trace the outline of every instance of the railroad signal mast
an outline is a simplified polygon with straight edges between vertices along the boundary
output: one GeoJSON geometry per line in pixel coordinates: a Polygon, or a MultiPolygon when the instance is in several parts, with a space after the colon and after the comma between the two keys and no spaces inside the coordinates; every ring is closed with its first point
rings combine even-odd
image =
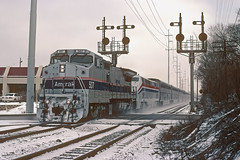
{"type": "Polygon", "coordinates": [[[105,23],[105,17],[104,17],[102,22],[102,26],[99,26],[95,29],[99,30],[102,30],[102,41],[100,42],[98,42],[98,52],[102,54],[103,55],[111,56],[112,60],[112,63],[115,67],[117,64],[117,57],[123,54],[128,54],[129,52],[128,43],[129,45],[130,40],[126,35],[126,29],[133,29],[136,27],[133,25],[126,25],[126,19],[124,15],[123,24],[124,25],[117,26],[118,31],[119,30],[122,29],[123,31],[123,36],[122,41],[115,41],[115,37],[114,39],[113,37],[111,43],[108,38],[105,36],[106,30],[110,30],[114,29],[114,26],[106,26],[105,23]]]}
{"type": "Polygon", "coordinates": [[[194,110],[194,77],[193,79],[194,73],[195,53],[205,53],[207,50],[207,36],[205,32],[204,34],[204,24],[205,24],[203,12],[202,11],[201,17],[201,21],[193,21],[193,25],[201,25],[201,32],[198,37],[201,42],[198,41],[193,39],[191,35],[190,40],[188,40],[185,42],[183,42],[184,38],[184,36],[182,33],[182,21],[181,12],[179,15],[179,22],[172,22],[171,21],[170,26],[178,26],[179,28],[179,35],[178,33],[176,37],[177,43],[177,53],[183,54],[185,56],[189,57],[190,68],[191,90],[191,103],[190,101],[191,107],[191,112],[195,111],[194,110]]]}
{"type": "Polygon", "coordinates": [[[109,39],[105,36],[106,34],[106,30],[113,30],[114,28],[114,26],[106,26],[105,23],[106,22],[105,17],[103,17],[102,24],[102,26],[97,26],[96,29],[98,30],[102,30],[102,45],[103,43],[102,47],[102,51],[106,51],[106,47],[105,49],[106,45],[110,44],[109,43],[109,39]]]}

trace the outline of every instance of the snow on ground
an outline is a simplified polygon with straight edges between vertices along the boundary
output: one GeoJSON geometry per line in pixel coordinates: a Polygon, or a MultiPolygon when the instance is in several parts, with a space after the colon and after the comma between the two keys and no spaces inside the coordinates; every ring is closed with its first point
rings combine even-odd
{"type": "MultiPolygon", "coordinates": [[[[19,114],[26,113],[26,102],[20,102],[22,103],[18,102],[10,102],[6,103],[4,102],[0,102],[1,107],[2,106],[5,106],[6,108],[6,110],[2,110],[0,111],[0,115],[3,114],[19,114]],[[21,105],[12,109],[8,109],[8,106],[12,106],[13,105],[21,105]]],[[[37,111],[38,103],[34,103],[34,113],[38,112],[37,111]]]]}
{"type": "MultiPolygon", "coordinates": [[[[157,150],[158,146],[157,142],[162,131],[167,129],[171,126],[175,125],[179,121],[169,120],[160,120],[155,122],[157,124],[155,128],[145,127],[143,131],[144,135],[137,138],[133,141],[131,141],[131,137],[126,137],[123,141],[127,142],[130,141],[132,142],[125,146],[121,146],[122,142],[115,144],[111,148],[99,153],[95,157],[87,158],[93,160],[118,160],[126,159],[137,160],[145,160],[152,159],[154,160],[166,158],[160,157],[159,150],[157,150]]],[[[7,152],[6,146],[11,148],[7,148],[14,151],[15,153],[22,154],[19,150],[24,150],[24,152],[30,152],[30,150],[38,150],[39,146],[46,147],[55,143],[59,138],[62,142],[68,140],[80,135],[75,134],[81,132],[89,132],[89,127],[95,126],[89,122],[87,127],[81,126],[79,131],[75,130],[68,131],[68,133],[62,138],[55,136],[52,140],[50,136],[45,137],[36,143],[35,140],[23,140],[28,143],[22,143],[21,145],[28,146],[32,143],[35,143],[34,147],[29,150],[25,150],[24,147],[16,148],[9,144],[9,146],[7,144],[0,147],[6,154],[7,152]],[[47,141],[50,144],[46,144],[47,141]]],[[[0,111],[0,117],[2,113],[3,114],[20,114],[26,112],[26,103],[21,103],[21,106],[15,108],[7,111],[0,111]]],[[[119,122],[123,124],[129,120],[110,119],[112,120],[110,121],[106,119],[101,119],[101,122],[109,121],[108,125],[113,124],[119,122]]],[[[189,114],[189,106],[186,106],[185,109],[181,110],[178,114],[189,114]]],[[[157,111],[158,108],[159,112],[167,107],[163,106],[165,107],[155,108],[151,110],[148,110],[148,113],[152,113],[157,111]]],[[[34,111],[36,114],[36,109],[38,104],[34,103],[34,111]]],[[[127,127],[128,126],[122,125],[126,130],[127,127]]],[[[94,127],[90,129],[95,131],[94,127]]],[[[8,105],[2,103],[0,105],[8,105]]],[[[9,157],[5,155],[4,158],[9,157]]],[[[49,158],[48,156],[44,158],[49,158]]],[[[8,156],[11,157],[11,155],[8,156]]],[[[97,122],[92,122],[95,123],[97,122]]],[[[42,158],[45,156],[41,157],[42,158]]]]}
{"type": "MultiPolygon", "coordinates": [[[[88,158],[88,160],[100,160],[98,159],[105,160],[126,160],[124,159],[131,160],[159,160],[160,158],[155,149],[157,146],[156,142],[158,138],[160,133],[164,130],[169,128],[172,125],[157,125],[157,126],[145,135],[142,136],[138,138],[128,145],[124,146],[118,145],[122,143],[120,142],[114,144],[111,148],[104,151],[100,153],[94,157],[88,158]]],[[[128,137],[123,140],[127,141],[132,137],[128,137]]],[[[151,128],[149,127],[150,128],[145,128],[147,129],[151,128]]]]}
{"type": "MultiPolygon", "coordinates": [[[[0,154],[0,158],[1,160],[14,159],[23,155],[31,153],[36,152],[42,149],[57,145],[64,142],[71,140],[78,137],[81,137],[88,134],[104,129],[111,127],[110,125],[96,124],[98,125],[90,124],[85,124],[81,126],[73,129],[63,128],[49,132],[33,135],[27,137],[19,138],[15,140],[7,141],[3,143],[0,143],[0,150],[1,150],[0,154]]],[[[47,129],[44,127],[39,127],[42,129],[47,129]]],[[[50,157],[45,157],[42,159],[47,159],[50,157]]]]}

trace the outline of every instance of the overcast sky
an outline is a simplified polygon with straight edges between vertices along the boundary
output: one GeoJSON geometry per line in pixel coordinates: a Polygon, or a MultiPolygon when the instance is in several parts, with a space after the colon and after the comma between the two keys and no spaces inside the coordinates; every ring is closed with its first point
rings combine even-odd
{"type": "MultiPolygon", "coordinates": [[[[188,40],[191,35],[198,35],[201,31],[200,26],[193,26],[192,21],[201,19],[201,12],[204,12],[206,26],[205,24],[206,31],[209,26],[219,23],[227,24],[234,23],[240,3],[240,0],[38,0],[37,5],[37,30],[36,53],[36,66],[46,66],[49,62],[50,54],[59,49],[87,49],[97,53],[97,42],[102,40],[102,32],[96,30],[96,26],[101,25],[103,17],[106,17],[106,25],[122,25],[124,15],[127,19],[127,24],[135,25],[135,29],[127,30],[127,35],[130,39],[130,50],[129,54],[120,56],[118,60],[118,66],[133,69],[143,76],[157,78],[167,82],[167,62],[168,60],[166,48],[168,38],[162,34],[167,34],[167,29],[170,29],[174,43],[172,46],[175,48],[175,37],[178,32],[178,27],[169,27],[169,23],[178,21],[179,13],[182,13],[183,25],[183,33],[188,40]],[[153,34],[157,37],[158,41],[154,38],[153,34]],[[142,17],[143,22],[139,21],[142,17]]],[[[19,60],[21,56],[23,61],[22,66],[27,66],[29,32],[30,10],[30,0],[0,0],[0,47],[1,51],[0,58],[0,66],[19,66],[19,60]]],[[[181,68],[181,76],[189,79],[189,69],[188,58],[180,55],[178,57],[181,68]]],[[[173,57],[177,55],[174,50],[170,55],[170,80],[171,84],[176,85],[176,69],[173,57]]],[[[122,31],[114,29],[113,31],[107,31],[106,36],[110,39],[115,36],[117,41],[121,41],[122,37],[122,31]]]]}

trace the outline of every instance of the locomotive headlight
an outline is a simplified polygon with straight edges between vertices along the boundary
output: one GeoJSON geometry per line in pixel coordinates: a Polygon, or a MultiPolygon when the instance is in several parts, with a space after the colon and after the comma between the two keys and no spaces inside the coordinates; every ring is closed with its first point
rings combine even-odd
{"type": "Polygon", "coordinates": [[[45,103],[48,104],[49,104],[49,100],[45,100],[45,103]]]}
{"type": "Polygon", "coordinates": [[[66,103],[69,104],[71,103],[71,99],[67,99],[66,103]]]}
{"type": "Polygon", "coordinates": [[[66,68],[65,64],[60,64],[60,65],[59,69],[60,73],[65,73],[65,68],[66,68]]]}

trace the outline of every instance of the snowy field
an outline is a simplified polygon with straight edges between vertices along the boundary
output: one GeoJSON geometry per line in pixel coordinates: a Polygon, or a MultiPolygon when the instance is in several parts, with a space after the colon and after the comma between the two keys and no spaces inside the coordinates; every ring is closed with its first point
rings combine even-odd
{"type": "MultiPolygon", "coordinates": [[[[0,106],[3,106],[7,109],[5,110],[0,110],[0,117],[2,113],[3,114],[19,114],[26,113],[26,102],[20,102],[22,103],[18,102],[10,102],[6,103],[4,102],[0,102],[0,106]],[[20,106],[12,109],[8,109],[8,106],[14,106],[17,105],[15,106],[19,105],[20,106]]],[[[34,103],[34,113],[36,113],[37,109],[38,103],[34,103]]]]}
{"type": "MultiPolygon", "coordinates": [[[[178,123],[178,121],[168,120],[161,120],[161,123],[157,123],[159,124],[154,128],[153,129],[149,127],[145,128],[142,132],[146,132],[141,136],[140,136],[133,141],[131,141],[132,137],[128,137],[121,141],[115,144],[110,148],[97,154],[95,157],[87,158],[90,160],[123,160],[127,159],[132,160],[147,160],[151,159],[155,160],[162,159],[170,159],[167,157],[160,157],[158,146],[159,137],[163,131],[178,123]]],[[[21,103],[21,105],[20,106],[13,109],[2,111],[0,111],[0,117],[1,115],[2,114],[24,114],[26,111],[26,103],[21,103]]],[[[3,150],[12,150],[15,149],[10,146],[12,145],[6,145],[9,143],[7,142],[0,144],[1,148],[6,148],[3,150]],[[7,147],[9,146],[10,148],[7,147]]],[[[182,114],[188,114],[191,107],[187,106],[179,112],[177,113],[182,114]]],[[[111,120],[112,123],[115,122],[123,123],[126,120],[117,119],[115,120],[111,120]]],[[[106,119],[98,119],[99,123],[105,122],[109,121],[106,119]]],[[[152,110],[148,110],[149,114],[153,113],[157,111],[156,108],[152,110]]],[[[72,136],[66,133],[66,137],[62,138],[66,140],[72,136]]],[[[36,159],[45,159],[50,158],[43,155],[44,156],[42,156],[36,159]]],[[[36,109],[38,104],[34,104],[34,111],[36,114],[36,109]]],[[[9,105],[9,103],[1,103],[1,105],[9,105]]],[[[0,159],[5,159],[4,156],[0,155],[0,159]]],[[[88,122],[90,126],[91,126],[93,122],[88,122]]],[[[164,107],[159,109],[160,112],[161,110],[166,107],[164,107]]],[[[71,130],[69,130],[69,133],[74,132],[71,130]]],[[[7,129],[4,127],[0,127],[0,128],[4,129],[7,129]]],[[[11,103],[11,105],[15,105],[16,103],[15,104],[11,103]]],[[[45,140],[43,138],[43,144],[45,140]]],[[[134,135],[132,136],[136,136],[138,135],[134,135]]],[[[0,125],[2,124],[1,122],[0,125]]]]}

